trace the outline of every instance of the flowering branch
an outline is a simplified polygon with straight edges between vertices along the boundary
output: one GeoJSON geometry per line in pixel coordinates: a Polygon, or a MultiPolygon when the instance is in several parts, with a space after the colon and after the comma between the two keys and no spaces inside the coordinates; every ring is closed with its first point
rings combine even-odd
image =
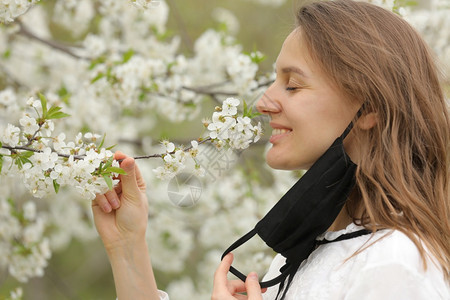
{"type": "MultiPolygon", "coordinates": [[[[29,147],[23,146],[17,146],[13,147],[6,145],[2,145],[1,148],[6,149],[12,152],[13,153],[17,153],[18,150],[25,151],[33,152],[38,153],[42,153],[45,151],[29,147]]],[[[85,155],[72,155],[60,153],[56,152],[52,150],[52,152],[56,153],[59,157],[68,158],[72,157],[76,160],[82,159],[86,157],[85,155]]]]}
{"type": "MultiPolygon", "coordinates": [[[[125,174],[119,165],[120,161],[114,160],[110,148],[103,148],[104,139],[97,145],[100,135],[86,133],[83,141],[83,135],[79,132],[75,141],[66,143],[64,132],[55,137],[53,135],[54,125],[51,119],[59,119],[69,116],[62,112],[60,107],[54,106],[48,108],[46,96],[39,94],[40,101],[30,98],[27,102],[28,108],[35,111],[37,118],[33,118],[27,111],[19,121],[21,128],[9,124],[0,136],[0,148],[8,151],[0,153],[0,170],[7,169],[7,175],[20,175],[23,179],[26,187],[37,197],[41,197],[52,191],[57,193],[61,185],[74,186],[81,196],[88,199],[93,199],[96,194],[105,192],[113,187],[118,181],[116,177],[120,174],[125,174]],[[2,167],[7,164],[7,168],[2,167]]],[[[251,124],[251,119],[255,114],[248,110],[244,101],[244,112],[242,116],[238,116],[239,99],[229,98],[213,113],[212,122],[204,122],[204,126],[210,131],[209,136],[192,141],[188,147],[176,146],[167,140],[162,142],[166,153],[141,156],[134,157],[137,159],[162,158],[164,165],[153,170],[160,179],[169,179],[173,177],[186,167],[186,159],[191,158],[195,163],[195,173],[202,176],[204,171],[196,160],[199,145],[209,141],[219,149],[226,146],[236,149],[246,149],[249,144],[258,140],[262,133],[261,124],[255,126],[251,124]]]]}

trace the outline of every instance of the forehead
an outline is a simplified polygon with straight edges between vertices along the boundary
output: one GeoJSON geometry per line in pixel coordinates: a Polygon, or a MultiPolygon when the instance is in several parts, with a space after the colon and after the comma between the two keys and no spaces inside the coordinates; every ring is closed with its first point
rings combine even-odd
{"type": "Polygon", "coordinates": [[[293,72],[298,73],[306,77],[310,77],[316,68],[314,66],[311,59],[306,45],[302,36],[302,32],[299,28],[290,33],[283,43],[281,50],[277,59],[276,64],[277,71],[289,72],[293,72]]]}

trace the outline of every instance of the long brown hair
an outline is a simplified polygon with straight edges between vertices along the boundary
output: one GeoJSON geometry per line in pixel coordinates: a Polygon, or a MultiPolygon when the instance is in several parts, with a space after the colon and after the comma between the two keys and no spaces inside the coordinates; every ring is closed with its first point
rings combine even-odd
{"type": "Polygon", "coordinates": [[[435,257],[442,267],[447,280],[450,272],[449,165],[450,125],[448,107],[445,101],[433,55],[419,34],[405,21],[394,13],[368,3],[345,0],[317,2],[302,7],[297,14],[298,25],[313,60],[340,90],[351,100],[365,105],[365,112],[375,112],[377,117],[377,123],[371,130],[359,130],[355,127],[353,134],[361,148],[356,177],[356,189],[346,205],[350,215],[372,231],[378,228],[390,228],[402,231],[417,245],[426,267],[424,245],[435,257]],[[362,215],[356,215],[357,208],[363,209],[362,215]]]}

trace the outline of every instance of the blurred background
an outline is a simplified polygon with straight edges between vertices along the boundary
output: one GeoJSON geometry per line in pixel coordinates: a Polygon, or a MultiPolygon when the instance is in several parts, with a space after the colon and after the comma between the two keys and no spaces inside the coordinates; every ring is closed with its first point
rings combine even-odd
{"type": "MultiPolygon", "coordinates": [[[[158,232],[158,238],[149,237],[150,252],[156,252],[153,258],[159,287],[170,292],[172,300],[183,299],[209,299],[208,291],[212,288],[211,279],[220,254],[220,249],[224,249],[255,223],[287,189],[299,175],[294,173],[279,173],[267,170],[264,161],[265,144],[264,140],[239,156],[234,162],[239,171],[229,170],[228,175],[235,178],[225,183],[220,180],[208,181],[201,200],[203,206],[183,208],[168,204],[167,197],[156,202],[151,212],[149,228],[158,232]],[[211,219],[224,219],[216,225],[208,224],[209,232],[198,230],[211,219]],[[255,211],[254,216],[246,218],[245,209],[255,211]],[[228,213],[213,215],[210,211],[223,211],[228,213]],[[222,226],[233,222],[230,230],[222,226]],[[235,206],[244,211],[233,212],[235,206]],[[248,219],[238,224],[241,219],[248,219]],[[165,227],[172,228],[165,232],[165,227]]],[[[302,4],[301,0],[289,0],[280,5],[261,5],[254,1],[232,0],[166,0],[169,9],[166,36],[179,35],[181,39],[180,52],[188,56],[194,54],[194,42],[209,28],[221,29],[222,23],[217,20],[219,16],[228,18],[228,30],[236,33],[236,43],[242,44],[244,52],[260,51],[267,57],[260,64],[260,74],[271,72],[283,41],[295,25],[295,11],[302,4]]],[[[103,247],[91,225],[84,238],[68,238],[69,242],[53,253],[43,276],[39,278],[31,278],[24,286],[24,299],[45,300],[116,299],[111,270],[103,247]]],[[[194,119],[175,124],[155,115],[154,119],[156,123],[146,134],[154,140],[169,137],[175,141],[186,141],[186,137],[195,138],[202,129],[200,118],[209,116],[216,103],[206,101],[204,112],[194,119]]],[[[448,69],[450,53],[448,45],[448,23],[430,24],[428,17],[418,15],[414,20],[434,49],[444,54],[440,64],[444,72],[448,69]]],[[[255,250],[261,244],[249,245],[251,251],[255,252],[248,264],[242,262],[243,270],[247,270],[256,264],[261,266],[262,273],[270,260],[271,253],[266,251],[267,256],[261,256],[255,250]]],[[[67,43],[78,43],[82,38],[70,36],[69,31],[49,21],[53,39],[67,43]]],[[[18,285],[18,281],[8,275],[8,271],[0,269],[0,299],[5,299],[11,289],[18,285]]],[[[443,2],[422,0],[414,3],[410,1],[397,1],[395,3],[413,5],[411,10],[431,9],[437,5],[444,7],[443,2]]],[[[149,183],[149,191],[155,195],[167,195],[168,185],[152,179],[149,183]]],[[[90,225],[89,203],[79,201],[78,205],[86,209],[81,215],[90,225]]],[[[52,16],[56,1],[43,1],[43,6],[52,16]]],[[[134,146],[123,140],[118,148],[136,152],[134,146]]],[[[148,162],[139,162],[140,168],[151,174],[152,165],[148,162]]],[[[5,87],[8,81],[0,76],[0,86],[5,87]]],[[[64,202],[64,193],[54,199],[64,202]]],[[[448,79],[445,79],[447,92],[450,93],[448,79]]],[[[77,226],[63,223],[59,226],[77,226]]],[[[67,210],[76,209],[68,205],[67,210]]]]}
{"type": "MultiPolygon", "coordinates": [[[[193,1],[177,0],[166,0],[170,10],[167,28],[167,35],[180,35],[181,41],[180,50],[188,56],[192,54],[195,40],[209,28],[222,29],[215,16],[225,9],[235,16],[236,22],[237,42],[242,44],[245,52],[260,51],[267,57],[261,64],[261,72],[270,72],[280,49],[284,39],[294,26],[294,11],[300,1],[288,1],[280,6],[264,6],[251,1],[229,0],[197,0],[193,1]]],[[[109,300],[115,299],[114,283],[107,257],[99,238],[94,236],[81,239],[73,238],[63,249],[53,252],[43,277],[30,279],[23,287],[24,299],[37,300],[77,300],[86,299],[109,300]]],[[[201,129],[201,117],[194,120],[183,122],[175,126],[161,118],[159,126],[155,126],[149,134],[155,140],[168,136],[176,140],[185,138],[186,136],[195,138],[201,129]]],[[[180,279],[180,274],[190,274],[195,277],[197,272],[201,272],[203,266],[194,265],[200,260],[194,256],[203,255],[202,249],[190,253],[191,259],[186,259],[187,264],[181,268],[191,268],[191,270],[166,271],[162,265],[156,272],[159,288],[166,289],[171,282],[180,279]]],[[[0,270],[0,299],[5,299],[11,290],[17,285],[17,281],[8,274],[8,270],[0,270]]],[[[71,36],[68,31],[54,23],[50,28],[54,40],[66,43],[76,43],[81,38],[71,36]]],[[[249,154],[253,159],[249,162],[247,158],[241,158],[254,167],[264,168],[263,152],[265,146],[261,144],[255,153],[249,154]]],[[[188,296],[192,285],[188,284],[179,288],[181,295],[173,295],[171,299],[195,299],[188,296]]],[[[168,204],[161,213],[168,210],[177,210],[182,214],[181,218],[190,219],[183,214],[189,214],[189,209],[182,209],[168,204]]],[[[45,9],[52,15],[55,1],[41,1],[45,9]]],[[[240,236],[241,232],[234,232],[231,238],[224,241],[224,247],[240,236]]],[[[181,258],[169,257],[154,260],[164,260],[170,266],[171,260],[176,263],[181,258]]],[[[209,183],[211,190],[218,189],[220,181],[209,183]]],[[[211,113],[214,103],[210,103],[207,108],[205,116],[211,113]]],[[[167,183],[163,183],[161,195],[166,193],[167,183]]],[[[170,223],[178,223],[171,216],[165,219],[170,223]]],[[[64,194],[60,194],[57,201],[64,201],[64,194]]],[[[213,277],[211,272],[198,277],[213,277]]],[[[139,162],[141,168],[145,168],[146,162],[139,162]]],[[[214,265],[219,260],[215,256],[214,265]]],[[[174,212],[167,212],[168,217],[174,212]]],[[[151,166],[146,167],[151,171],[151,166]]]]}

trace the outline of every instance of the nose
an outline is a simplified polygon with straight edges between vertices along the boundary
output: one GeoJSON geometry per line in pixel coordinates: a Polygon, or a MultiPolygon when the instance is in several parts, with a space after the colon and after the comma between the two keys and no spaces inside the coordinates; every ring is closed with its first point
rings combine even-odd
{"type": "Polygon", "coordinates": [[[281,112],[281,106],[279,102],[272,98],[268,92],[270,91],[268,90],[267,90],[258,101],[256,104],[256,107],[259,112],[263,114],[268,114],[268,115],[277,113],[281,112]]]}

